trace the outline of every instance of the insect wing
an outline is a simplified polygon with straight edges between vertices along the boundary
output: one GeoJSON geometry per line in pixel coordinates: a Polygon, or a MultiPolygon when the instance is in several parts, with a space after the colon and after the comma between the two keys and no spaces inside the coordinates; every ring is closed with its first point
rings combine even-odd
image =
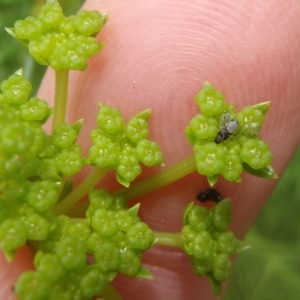
{"type": "Polygon", "coordinates": [[[223,113],[220,118],[220,129],[224,128],[225,126],[226,128],[226,124],[231,120],[231,117],[229,111],[227,111],[223,113]]]}

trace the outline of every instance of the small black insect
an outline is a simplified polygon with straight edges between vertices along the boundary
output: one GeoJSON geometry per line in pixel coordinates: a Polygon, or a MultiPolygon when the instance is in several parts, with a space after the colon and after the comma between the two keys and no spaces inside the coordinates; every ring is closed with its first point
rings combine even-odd
{"type": "Polygon", "coordinates": [[[225,198],[214,188],[208,188],[198,193],[196,197],[199,201],[204,203],[208,201],[212,201],[215,203],[217,203],[221,201],[221,200],[225,198]]]}
{"type": "Polygon", "coordinates": [[[220,129],[215,139],[215,143],[219,144],[220,143],[225,140],[226,140],[237,131],[239,127],[239,123],[237,120],[231,119],[229,112],[226,112],[221,116],[220,121],[220,129]]]}

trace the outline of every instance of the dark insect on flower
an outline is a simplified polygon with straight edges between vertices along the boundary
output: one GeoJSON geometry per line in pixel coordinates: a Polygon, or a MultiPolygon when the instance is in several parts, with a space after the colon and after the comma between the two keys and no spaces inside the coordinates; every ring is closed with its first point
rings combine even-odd
{"type": "Polygon", "coordinates": [[[225,140],[226,140],[238,130],[239,126],[239,122],[233,119],[231,119],[229,112],[226,112],[221,116],[220,121],[220,129],[215,139],[215,143],[219,144],[220,143],[225,140]]]}
{"type": "Polygon", "coordinates": [[[221,201],[221,200],[225,198],[214,188],[208,188],[198,193],[196,197],[199,201],[204,203],[208,201],[212,201],[215,203],[217,203],[221,201]]]}

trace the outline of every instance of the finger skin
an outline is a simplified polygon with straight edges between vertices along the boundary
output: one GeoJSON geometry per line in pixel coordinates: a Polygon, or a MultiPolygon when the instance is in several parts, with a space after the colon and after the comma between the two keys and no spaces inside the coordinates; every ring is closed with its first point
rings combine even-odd
{"type": "MultiPolygon", "coordinates": [[[[184,128],[198,111],[193,98],[205,81],[209,81],[225,94],[227,101],[237,105],[237,111],[244,106],[268,100],[272,101],[261,135],[269,144],[274,156],[273,166],[280,177],[299,142],[300,92],[299,82],[300,74],[299,62],[300,58],[300,3],[296,0],[286,2],[282,0],[234,1],[227,0],[221,1],[156,0],[150,1],[129,0],[125,1],[112,0],[108,1],[88,1],[84,7],[108,13],[109,19],[98,39],[105,41],[105,47],[99,55],[91,59],[88,72],[72,72],[70,77],[69,106],[68,122],[85,117],[85,125],[79,140],[87,147],[91,144],[87,133],[96,126],[94,118],[99,102],[119,108],[126,119],[140,111],[149,108],[154,109],[150,121],[151,138],[160,144],[165,157],[164,162],[167,167],[191,154],[192,150],[184,136],[184,128]]],[[[214,299],[206,278],[200,278],[193,274],[187,258],[179,249],[157,246],[145,253],[144,265],[152,271],[155,277],[154,281],[128,278],[120,275],[113,284],[125,299],[183,299],[214,299]]],[[[155,230],[176,232],[182,228],[182,215],[185,205],[194,200],[198,191],[208,186],[206,179],[194,173],[167,187],[135,200],[141,202],[140,217],[155,230]]],[[[241,239],[254,220],[275,185],[277,180],[265,180],[244,174],[242,184],[230,183],[220,179],[216,187],[222,194],[232,199],[234,219],[232,228],[241,239]]],[[[46,77],[39,96],[51,102],[53,97],[53,75],[50,71],[46,77]]],[[[105,186],[115,187],[114,176],[110,175],[104,180],[105,186]]],[[[145,170],[146,175],[160,170],[145,170]]]]}

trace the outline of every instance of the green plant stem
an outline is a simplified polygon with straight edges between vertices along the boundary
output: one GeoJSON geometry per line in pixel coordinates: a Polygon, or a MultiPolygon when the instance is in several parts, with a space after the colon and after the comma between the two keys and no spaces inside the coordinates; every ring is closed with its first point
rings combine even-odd
{"type": "Polygon", "coordinates": [[[108,283],[105,288],[103,294],[104,298],[108,300],[121,300],[123,299],[119,293],[117,291],[112,285],[111,283],[108,283]]]}
{"type": "Polygon", "coordinates": [[[182,246],[182,237],[181,233],[176,233],[162,232],[158,232],[154,231],[155,244],[177,247],[181,248],[182,246]]]}
{"type": "Polygon", "coordinates": [[[75,205],[68,210],[68,216],[72,217],[73,218],[79,218],[85,216],[85,214],[87,210],[90,203],[87,201],[83,201],[85,202],[80,203],[76,205],[75,205]]]}
{"type": "MultiPolygon", "coordinates": [[[[192,155],[172,166],[166,169],[160,173],[155,175],[135,184],[132,184],[129,188],[121,189],[115,192],[114,195],[120,194],[124,195],[128,200],[147,194],[153,191],[169,184],[183,177],[196,170],[194,155],[192,155]]],[[[89,202],[84,202],[70,208],[68,214],[73,217],[82,217],[89,206],[89,202]]]]}
{"type": "Polygon", "coordinates": [[[67,103],[68,85],[68,80],[69,70],[61,69],[63,70],[56,70],[55,73],[55,99],[53,117],[52,130],[56,127],[64,123],[65,121],[67,103]]]}
{"type": "Polygon", "coordinates": [[[53,212],[58,215],[64,213],[65,213],[87,193],[92,188],[99,182],[106,173],[108,169],[102,168],[100,168],[96,167],[75,189],[52,209],[53,212]]]}
{"type": "Polygon", "coordinates": [[[121,194],[125,196],[128,200],[142,196],[167,185],[191,173],[196,170],[196,166],[195,161],[194,154],[190,156],[172,166],[157,174],[140,182],[133,184],[128,188],[119,190],[114,194],[121,194]]]}

